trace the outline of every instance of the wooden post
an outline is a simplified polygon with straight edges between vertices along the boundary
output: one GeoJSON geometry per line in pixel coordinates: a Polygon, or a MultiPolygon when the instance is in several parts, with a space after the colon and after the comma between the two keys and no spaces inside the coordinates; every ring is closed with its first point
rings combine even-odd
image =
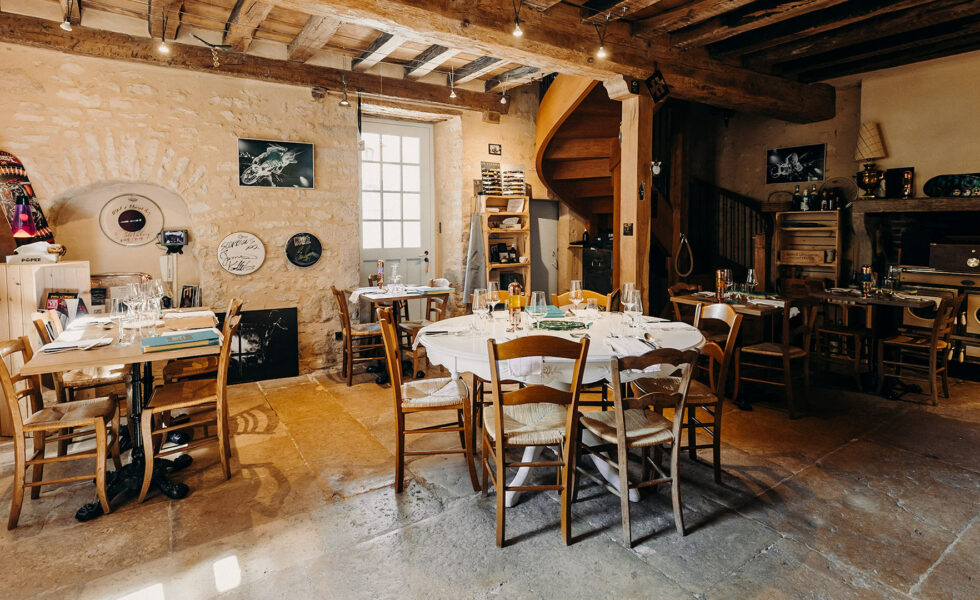
{"type": "Polygon", "coordinates": [[[768,282],[766,264],[767,264],[766,235],[763,233],[753,235],[753,267],[755,271],[756,278],[760,286],[757,291],[766,291],[768,287],[768,282]]]}
{"type": "Polygon", "coordinates": [[[617,231],[614,240],[618,241],[618,248],[614,248],[614,261],[618,258],[618,278],[615,282],[618,287],[625,282],[634,282],[642,295],[644,307],[648,308],[650,295],[649,284],[650,222],[651,215],[650,204],[652,181],[651,173],[653,116],[656,108],[651,97],[645,93],[622,98],[620,191],[614,202],[619,212],[616,218],[617,231]]]}
{"type": "MultiPolygon", "coordinates": [[[[671,144],[670,203],[672,211],[669,244],[670,255],[673,261],[677,260],[681,248],[680,239],[680,233],[687,233],[688,221],[690,187],[689,174],[689,141],[687,111],[681,108],[685,105],[675,105],[672,109],[676,117],[671,144]]],[[[671,268],[668,275],[668,281],[672,284],[677,283],[677,276],[675,270],[671,268]]],[[[668,265],[673,263],[669,260],[668,265]]]]}

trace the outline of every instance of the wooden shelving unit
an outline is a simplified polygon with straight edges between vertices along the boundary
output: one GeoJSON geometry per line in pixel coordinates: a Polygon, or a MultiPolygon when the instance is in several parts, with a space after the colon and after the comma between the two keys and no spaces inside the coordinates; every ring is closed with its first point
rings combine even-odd
{"type": "Polygon", "coordinates": [[[488,279],[500,282],[502,291],[507,288],[500,280],[501,274],[510,273],[520,274],[523,280],[522,287],[525,293],[531,289],[530,249],[530,231],[529,196],[502,196],[480,195],[478,199],[484,235],[484,247],[488,271],[488,279]],[[513,263],[491,262],[491,245],[503,243],[509,247],[513,246],[521,257],[527,258],[524,263],[513,263]],[[500,229],[501,220],[514,217],[520,220],[521,229],[500,229]],[[507,211],[508,204],[517,200],[522,200],[523,211],[507,211]],[[497,209],[495,213],[487,209],[497,209]]]}
{"type": "Polygon", "coordinates": [[[832,279],[835,285],[839,285],[841,278],[842,244],[840,225],[840,213],[836,211],[810,211],[804,212],[795,211],[777,213],[775,223],[774,250],[774,262],[777,273],[784,271],[783,267],[801,271],[803,277],[825,278],[832,279]]]}

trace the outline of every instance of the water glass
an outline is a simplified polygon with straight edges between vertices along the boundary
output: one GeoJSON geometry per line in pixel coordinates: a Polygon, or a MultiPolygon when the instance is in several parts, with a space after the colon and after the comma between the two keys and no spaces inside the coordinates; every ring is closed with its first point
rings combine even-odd
{"type": "Polygon", "coordinates": [[[626,313],[629,318],[631,327],[636,327],[638,325],[639,318],[643,311],[642,308],[642,298],[639,290],[633,289],[628,295],[624,304],[626,313]]]}
{"type": "Polygon", "coordinates": [[[499,283],[495,281],[489,281],[487,291],[488,301],[490,305],[490,312],[492,312],[494,308],[500,301],[500,290],[499,283]]]}
{"type": "Polygon", "coordinates": [[[529,314],[535,326],[547,315],[547,303],[544,291],[534,291],[532,293],[528,309],[529,314]]]}
{"type": "Polygon", "coordinates": [[[573,304],[576,311],[584,299],[581,280],[572,280],[569,293],[569,299],[573,304]]]}
{"type": "Polygon", "coordinates": [[[586,300],[586,308],[585,310],[588,323],[590,324],[594,322],[599,318],[599,314],[598,299],[594,298],[590,298],[586,300]]]}
{"type": "Polygon", "coordinates": [[[747,293],[752,293],[755,289],[757,287],[758,283],[754,269],[748,268],[745,284],[747,293]]]}
{"type": "Polygon", "coordinates": [[[138,331],[139,314],[136,308],[138,305],[137,301],[127,302],[120,301],[119,305],[122,311],[119,320],[119,335],[117,341],[118,345],[123,346],[127,346],[131,345],[135,342],[138,331]]]}

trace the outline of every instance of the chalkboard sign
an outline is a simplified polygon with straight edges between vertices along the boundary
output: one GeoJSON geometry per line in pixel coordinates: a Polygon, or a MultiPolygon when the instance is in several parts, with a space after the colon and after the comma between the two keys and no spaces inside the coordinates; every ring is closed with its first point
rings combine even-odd
{"type": "Polygon", "coordinates": [[[225,237],[218,246],[217,259],[222,268],[233,274],[240,275],[248,275],[258,270],[264,261],[265,255],[265,248],[260,239],[251,233],[243,232],[236,232],[225,237]]]}

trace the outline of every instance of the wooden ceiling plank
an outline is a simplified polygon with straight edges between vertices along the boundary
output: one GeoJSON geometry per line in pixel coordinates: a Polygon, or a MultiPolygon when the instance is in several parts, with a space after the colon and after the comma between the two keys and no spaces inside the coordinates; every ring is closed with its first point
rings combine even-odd
{"type": "Polygon", "coordinates": [[[615,76],[646,79],[656,64],[665,76],[674,98],[775,117],[794,122],[809,122],[831,118],[835,112],[835,91],[828,85],[806,85],[713,60],[704,49],[679,50],[669,46],[664,35],[650,40],[637,39],[630,34],[630,24],[625,22],[610,23],[605,41],[612,50],[608,59],[595,60],[595,33],[592,26],[581,21],[580,7],[564,3],[553,6],[546,14],[532,10],[522,13],[523,37],[509,35],[514,24],[510,0],[482,0],[478,2],[448,2],[444,0],[270,0],[280,6],[313,14],[340,16],[345,22],[369,26],[381,31],[404,34],[408,39],[455,48],[465,48],[514,63],[604,81],[615,76]]]}
{"type": "Polygon", "coordinates": [[[731,16],[725,15],[712,18],[695,26],[674,32],[670,36],[671,43],[677,47],[684,48],[692,46],[702,46],[816,11],[821,10],[845,3],[848,0],[787,0],[775,5],[767,5],[762,8],[731,16]]]}
{"type": "Polygon", "coordinates": [[[210,49],[202,46],[183,44],[171,44],[171,53],[164,55],[158,52],[156,40],[109,31],[83,28],[70,32],[61,31],[57,22],[16,14],[0,12],[0,42],[58,51],[70,54],[160,66],[178,69],[310,88],[317,86],[336,92],[342,88],[342,77],[346,76],[349,88],[370,96],[392,97],[484,112],[507,113],[510,104],[499,104],[499,95],[456,88],[457,98],[450,100],[445,86],[394,78],[383,78],[368,74],[231,52],[222,53],[221,68],[213,69],[210,49]]]}
{"type": "Polygon", "coordinates": [[[238,0],[231,12],[228,20],[224,37],[224,43],[231,45],[234,50],[240,52],[246,52],[251,43],[256,29],[267,16],[275,5],[261,0],[238,0]]]}
{"type": "Polygon", "coordinates": [[[372,43],[368,48],[352,61],[352,69],[356,71],[363,71],[372,67],[389,55],[405,42],[405,37],[401,35],[383,32],[372,43]]]}
{"type": "Polygon", "coordinates": [[[540,76],[538,67],[524,66],[519,66],[494,77],[485,83],[485,91],[490,92],[510,89],[529,82],[540,76]]]}
{"type": "Polygon", "coordinates": [[[595,24],[601,24],[607,21],[613,21],[629,17],[640,11],[644,10],[660,3],[663,0],[620,0],[602,11],[598,12],[583,7],[583,19],[586,23],[595,24]]]}
{"type": "Polygon", "coordinates": [[[416,56],[405,69],[405,77],[411,79],[417,79],[428,74],[459,53],[459,50],[448,48],[444,46],[434,44],[416,56]]]}
{"type": "Polygon", "coordinates": [[[59,0],[61,6],[63,19],[66,14],[69,18],[70,25],[81,25],[81,12],[82,8],[81,4],[81,0],[59,0]]]}
{"type": "Polygon", "coordinates": [[[756,0],[697,0],[637,22],[633,26],[634,36],[646,37],[668,31],[673,31],[705,21],[711,18],[743,7],[756,0]]]}
{"type": "Polygon", "coordinates": [[[506,63],[501,59],[488,56],[483,56],[455,70],[451,77],[453,84],[460,84],[473,80],[502,66],[506,63]]]}
{"type": "Polygon", "coordinates": [[[174,40],[181,23],[181,11],[185,0],[157,0],[150,5],[150,10],[147,14],[148,30],[150,37],[156,40],[174,40]]]}
{"type": "Polygon", "coordinates": [[[756,68],[766,68],[778,63],[783,63],[838,50],[852,45],[948,22],[952,22],[980,14],[980,3],[973,0],[939,0],[898,13],[894,13],[880,18],[866,21],[831,31],[821,36],[798,41],[748,56],[745,60],[746,65],[756,68]]]}
{"type": "Polygon", "coordinates": [[[330,39],[337,31],[343,22],[339,18],[314,15],[309,17],[304,27],[287,47],[287,59],[293,61],[306,62],[328,43],[330,39]]]}
{"type": "Polygon", "coordinates": [[[865,0],[860,3],[849,3],[801,18],[790,19],[762,29],[714,44],[711,49],[712,55],[721,58],[745,55],[817,35],[849,25],[895,12],[904,10],[928,3],[934,0],[865,0]]]}
{"type": "Polygon", "coordinates": [[[543,12],[562,2],[562,0],[525,0],[524,5],[539,11],[543,12]]]}

